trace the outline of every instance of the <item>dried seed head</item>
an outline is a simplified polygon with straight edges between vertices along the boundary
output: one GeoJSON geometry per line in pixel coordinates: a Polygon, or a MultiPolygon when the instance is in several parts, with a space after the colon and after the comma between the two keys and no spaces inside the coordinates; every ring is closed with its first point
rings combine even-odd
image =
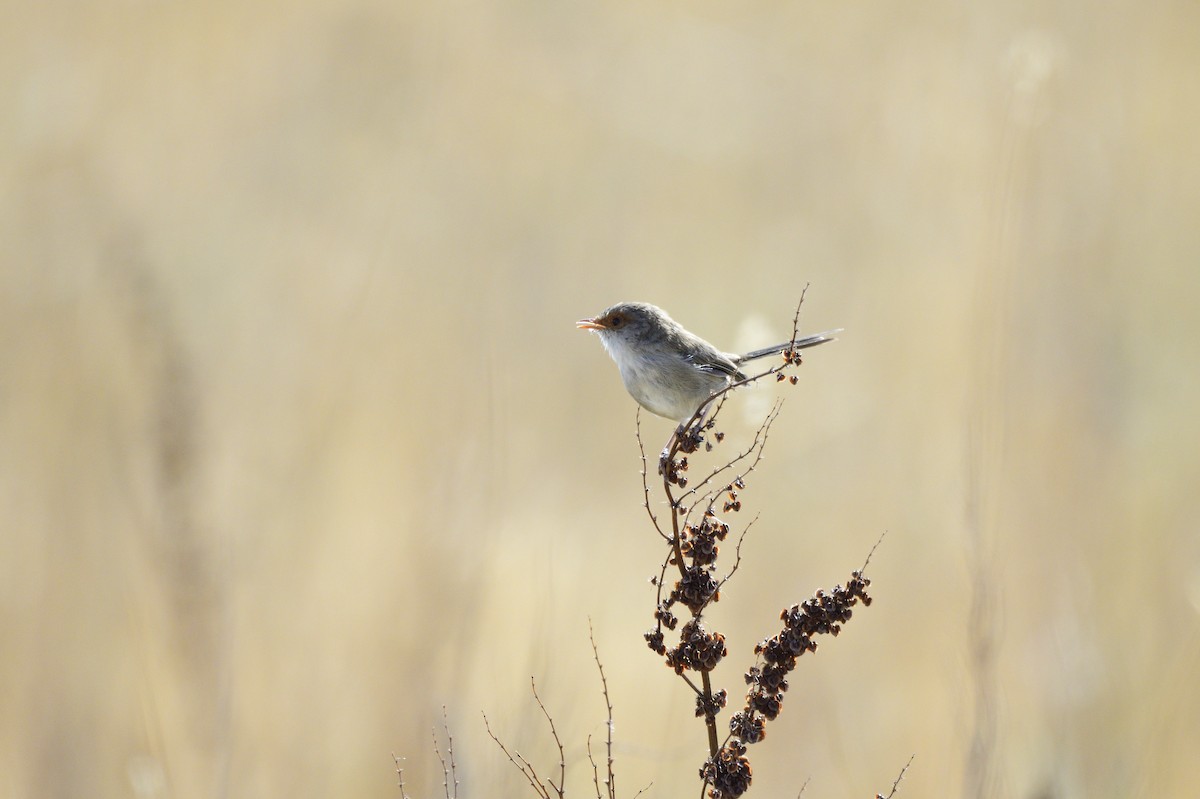
{"type": "Polygon", "coordinates": [[[746,747],[740,740],[732,739],[714,757],[709,759],[700,770],[700,776],[712,786],[708,795],[714,799],[735,799],[745,793],[750,787],[752,780],[751,768],[745,756],[746,747]]]}

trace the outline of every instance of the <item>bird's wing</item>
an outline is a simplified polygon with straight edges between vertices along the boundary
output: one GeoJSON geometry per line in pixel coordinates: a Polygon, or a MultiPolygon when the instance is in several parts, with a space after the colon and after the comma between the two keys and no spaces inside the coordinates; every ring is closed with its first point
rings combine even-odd
{"type": "Polygon", "coordinates": [[[738,369],[735,363],[723,354],[716,357],[706,356],[699,357],[695,354],[687,355],[686,360],[693,364],[699,370],[710,374],[726,376],[735,379],[741,379],[743,376],[738,369]]]}

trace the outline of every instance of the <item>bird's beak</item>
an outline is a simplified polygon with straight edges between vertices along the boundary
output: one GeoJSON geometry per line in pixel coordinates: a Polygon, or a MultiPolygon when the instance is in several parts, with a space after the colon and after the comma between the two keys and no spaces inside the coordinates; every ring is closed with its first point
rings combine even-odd
{"type": "Polygon", "coordinates": [[[587,318],[577,321],[577,329],[594,330],[606,330],[605,326],[601,324],[595,318],[587,318]]]}

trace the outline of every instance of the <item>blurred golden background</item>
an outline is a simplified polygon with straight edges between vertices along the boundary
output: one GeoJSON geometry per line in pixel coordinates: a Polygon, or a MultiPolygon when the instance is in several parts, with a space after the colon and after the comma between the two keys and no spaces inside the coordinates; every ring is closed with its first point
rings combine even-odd
{"type": "MultiPolygon", "coordinates": [[[[0,636],[0,795],[12,797],[397,797],[394,751],[413,799],[443,796],[431,734],[446,706],[464,796],[530,796],[529,788],[484,733],[481,710],[508,744],[551,772],[556,758],[528,687],[532,674],[567,746],[569,795],[593,794],[583,743],[603,736],[604,707],[586,633],[589,616],[610,678],[620,796],[696,796],[705,738],[686,688],[644,646],[660,549],[641,506],[633,406],[600,344],[572,324],[620,299],[651,300],[720,347],[743,350],[785,338],[805,284],[804,330],[846,327],[842,340],[808,355],[799,386],[742,390],[724,411],[728,445],[745,442],[772,398],[787,398],[739,522],[762,513],[744,548],[744,565],[710,618],[731,649],[715,680],[738,698],[753,643],[775,631],[779,609],[846,578],[886,530],[870,569],[876,601],[797,669],[782,716],[750,754],[758,796],[852,797],[886,790],[914,752],[900,795],[987,797],[1185,797],[1200,783],[1200,441],[1196,299],[1200,278],[1200,5],[1193,3],[826,3],[150,2],[9,4],[0,58],[0,636]]],[[[643,416],[648,447],[656,452],[672,425],[643,416]]]]}

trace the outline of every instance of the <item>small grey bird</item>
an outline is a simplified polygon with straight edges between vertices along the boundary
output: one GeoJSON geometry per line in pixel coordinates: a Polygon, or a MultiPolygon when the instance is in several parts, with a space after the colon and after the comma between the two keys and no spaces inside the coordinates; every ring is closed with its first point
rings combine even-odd
{"type": "Polygon", "coordinates": [[[577,327],[595,332],[618,367],[626,389],[639,404],[654,414],[683,423],[687,421],[713,393],[747,376],[739,369],[746,362],[792,349],[803,349],[832,341],[837,329],[739,355],[724,353],[682,327],[658,307],[646,303],[624,302],[609,307],[598,316],[579,320],[577,327]]]}

